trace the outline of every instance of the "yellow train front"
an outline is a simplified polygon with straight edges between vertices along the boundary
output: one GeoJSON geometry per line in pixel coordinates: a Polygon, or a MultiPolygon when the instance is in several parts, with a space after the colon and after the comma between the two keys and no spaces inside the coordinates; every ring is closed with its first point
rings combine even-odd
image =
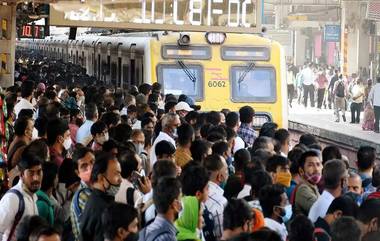
{"type": "Polygon", "coordinates": [[[75,40],[67,40],[67,37],[50,37],[44,40],[23,40],[18,42],[18,47],[22,49],[32,49],[40,52],[45,56],[79,64],[86,69],[88,74],[116,87],[127,88],[132,85],[139,85],[143,83],[152,83],[158,81],[163,85],[164,93],[171,93],[176,95],[185,94],[191,97],[202,107],[202,111],[219,110],[225,108],[235,111],[246,104],[252,106],[256,110],[255,126],[260,127],[264,122],[271,121],[278,123],[280,127],[287,127],[287,97],[285,75],[285,59],[282,47],[278,43],[254,34],[208,33],[150,32],[152,33],[124,33],[105,36],[99,35],[88,35],[80,36],[75,40]]]}
{"type": "Polygon", "coordinates": [[[151,41],[151,80],[160,82],[163,86],[165,93],[172,93],[177,95],[185,94],[194,98],[204,111],[227,109],[236,110],[245,105],[251,105],[256,110],[255,126],[260,127],[265,121],[273,121],[283,127],[287,127],[287,100],[286,83],[284,75],[285,69],[284,56],[282,48],[279,44],[270,40],[256,35],[246,34],[202,33],[175,33],[161,36],[159,41],[155,40],[151,41]]]}

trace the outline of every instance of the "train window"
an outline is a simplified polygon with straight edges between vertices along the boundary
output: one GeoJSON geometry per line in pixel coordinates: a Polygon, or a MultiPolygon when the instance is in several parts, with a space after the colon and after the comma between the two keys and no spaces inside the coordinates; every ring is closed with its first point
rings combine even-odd
{"type": "Polygon", "coordinates": [[[123,79],[122,88],[128,87],[130,86],[129,79],[129,66],[125,64],[123,64],[123,79]]]}
{"type": "Polygon", "coordinates": [[[162,57],[165,59],[191,59],[206,60],[211,59],[211,48],[208,46],[196,46],[178,47],[178,45],[166,45],[162,46],[162,57]]]}
{"type": "Polygon", "coordinates": [[[230,72],[231,88],[232,100],[235,102],[267,102],[271,103],[276,101],[276,78],[275,69],[271,67],[264,67],[256,66],[249,71],[249,66],[232,66],[230,72]]]}
{"type": "Polygon", "coordinates": [[[203,68],[201,65],[193,64],[188,64],[184,65],[182,61],[177,64],[159,64],[157,67],[157,75],[158,82],[162,84],[164,90],[164,94],[170,94],[179,95],[184,94],[189,96],[193,98],[197,101],[203,100],[203,68]]]}
{"type": "Polygon", "coordinates": [[[254,47],[228,46],[224,46],[226,47],[222,47],[221,51],[222,51],[221,55],[223,60],[240,60],[255,61],[253,60],[260,61],[269,61],[270,59],[270,52],[269,48],[265,47],[254,47]]]}
{"type": "Polygon", "coordinates": [[[111,80],[116,86],[117,71],[117,67],[115,62],[112,62],[111,65],[111,80]]]}

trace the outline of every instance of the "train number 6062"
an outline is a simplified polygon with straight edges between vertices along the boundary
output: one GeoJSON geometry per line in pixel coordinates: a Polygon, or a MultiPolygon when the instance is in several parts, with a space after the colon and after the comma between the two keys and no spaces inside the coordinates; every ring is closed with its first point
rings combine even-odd
{"type": "Polygon", "coordinates": [[[226,87],[226,82],[224,81],[209,81],[208,83],[208,87],[214,87],[212,88],[222,87],[226,87]]]}

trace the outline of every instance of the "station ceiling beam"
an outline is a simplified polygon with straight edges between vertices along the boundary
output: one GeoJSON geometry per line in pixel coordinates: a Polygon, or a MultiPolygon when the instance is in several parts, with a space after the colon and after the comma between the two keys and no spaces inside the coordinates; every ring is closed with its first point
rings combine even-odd
{"type": "Polygon", "coordinates": [[[341,4],[341,0],[264,0],[265,5],[266,4],[275,5],[281,5],[286,6],[284,5],[301,6],[340,6],[341,4]]]}

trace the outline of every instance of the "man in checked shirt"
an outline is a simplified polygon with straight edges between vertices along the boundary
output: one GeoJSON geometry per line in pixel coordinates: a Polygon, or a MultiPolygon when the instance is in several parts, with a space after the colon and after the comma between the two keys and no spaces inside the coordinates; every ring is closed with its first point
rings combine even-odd
{"type": "Polygon", "coordinates": [[[243,106],[239,111],[241,125],[240,126],[237,133],[239,137],[241,137],[248,147],[252,146],[257,136],[256,132],[253,127],[253,121],[255,113],[254,109],[252,107],[248,106],[243,106]]]}

